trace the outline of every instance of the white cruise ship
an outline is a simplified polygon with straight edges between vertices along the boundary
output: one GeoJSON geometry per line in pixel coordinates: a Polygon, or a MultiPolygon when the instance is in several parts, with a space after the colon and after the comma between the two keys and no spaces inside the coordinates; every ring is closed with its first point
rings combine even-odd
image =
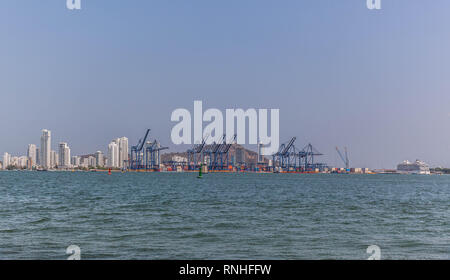
{"type": "Polygon", "coordinates": [[[422,161],[418,160],[414,162],[409,162],[408,159],[397,165],[397,172],[401,174],[430,174],[430,170],[428,164],[422,161]]]}

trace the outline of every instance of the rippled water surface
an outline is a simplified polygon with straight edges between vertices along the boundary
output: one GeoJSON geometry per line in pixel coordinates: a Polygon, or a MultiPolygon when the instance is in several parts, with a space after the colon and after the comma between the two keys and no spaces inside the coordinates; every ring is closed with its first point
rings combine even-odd
{"type": "Polygon", "coordinates": [[[203,179],[197,179],[196,174],[134,173],[119,174],[68,172],[0,172],[0,259],[67,259],[66,248],[73,244],[81,247],[81,259],[343,259],[368,259],[367,246],[374,244],[380,246],[382,259],[450,259],[450,176],[390,175],[355,175],[245,174],[206,174],[203,179]]]}

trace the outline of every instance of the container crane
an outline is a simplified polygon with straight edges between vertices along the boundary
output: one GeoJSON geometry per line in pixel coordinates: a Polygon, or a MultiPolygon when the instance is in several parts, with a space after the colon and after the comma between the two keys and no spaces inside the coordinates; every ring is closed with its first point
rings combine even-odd
{"type": "Polygon", "coordinates": [[[277,162],[279,163],[279,167],[283,168],[284,169],[288,169],[293,166],[295,169],[295,163],[296,159],[295,157],[295,153],[296,147],[295,149],[294,142],[296,141],[296,137],[292,137],[290,141],[286,143],[281,144],[277,153],[273,154],[273,167],[275,168],[277,162]]]}
{"type": "Polygon", "coordinates": [[[160,164],[159,159],[159,153],[160,151],[170,149],[167,147],[161,147],[160,143],[156,140],[152,143],[146,149],[146,156],[145,160],[146,164],[146,169],[153,169],[158,168],[158,164],[160,164]]]}
{"type": "Polygon", "coordinates": [[[217,152],[218,154],[218,158],[216,161],[216,166],[220,168],[218,169],[225,170],[228,168],[229,160],[229,151],[232,145],[235,143],[237,136],[235,133],[234,135],[230,140],[226,141],[226,136],[224,135],[222,144],[219,148],[217,152]],[[220,165],[219,163],[220,160],[220,165]]]}
{"type": "Polygon", "coordinates": [[[191,170],[196,170],[196,167],[199,160],[203,163],[203,156],[201,156],[204,150],[206,143],[207,140],[209,136],[208,134],[202,138],[202,142],[198,144],[194,144],[192,148],[187,151],[188,159],[188,169],[191,170]],[[192,166],[191,164],[192,161],[192,166]]]}
{"type": "Polygon", "coordinates": [[[303,171],[313,171],[316,169],[323,170],[326,166],[327,168],[326,164],[320,163],[316,163],[315,161],[315,157],[318,156],[322,156],[323,154],[313,147],[312,144],[307,144],[299,153],[299,161],[300,169],[303,171]]]}
{"type": "Polygon", "coordinates": [[[225,133],[222,137],[221,141],[218,143],[214,142],[209,148],[209,156],[210,164],[209,169],[212,170],[216,169],[218,164],[219,158],[219,152],[221,148],[225,145],[226,139],[225,133]]]}
{"type": "Polygon", "coordinates": [[[150,131],[148,128],[143,139],[139,139],[138,144],[134,146],[131,147],[130,169],[139,169],[142,165],[143,156],[142,151],[145,143],[150,131]]]}
{"type": "Polygon", "coordinates": [[[289,170],[291,166],[292,163],[294,163],[294,168],[295,166],[295,156],[293,159],[292,157],[295,153],[295,149],[294,142],[296,141],[296,137],[293,137],[288,143],[282,150],[280,154],[281,160],[281,167],[286,169],[289,170]]]}

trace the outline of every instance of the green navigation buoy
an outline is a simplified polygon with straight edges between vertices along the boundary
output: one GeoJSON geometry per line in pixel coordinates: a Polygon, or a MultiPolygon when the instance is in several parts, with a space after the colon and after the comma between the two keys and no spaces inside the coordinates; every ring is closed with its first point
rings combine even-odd
{"type": "Polygon", "coordinates": [[[198,174],[197,178],[202,178],[202,170],[203,164],[201,164],[199,170],[199,176],[198,174]]]}

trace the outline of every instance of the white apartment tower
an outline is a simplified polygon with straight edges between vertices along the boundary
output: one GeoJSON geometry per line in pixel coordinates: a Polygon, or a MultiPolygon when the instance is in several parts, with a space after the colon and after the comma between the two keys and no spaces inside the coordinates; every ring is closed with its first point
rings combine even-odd
{"type": "Polygon", "coordinates": [[[80,166],[81,160],[82,159],[78,156],[72,156],[72,163],[71,161],[72,166],[75,166],[76,167],[80,166]]]}
{"type": "Polygon", "coordinates": [[[28,157],[26,156],[20,156],[22,157],[18,157],[17,162],[17,166],[20,168],[25,168],[27,167],[28,157]]]}
{"type": "Polygon", "coordinates": [[[119,166],[119,147],[116,141],[112,141],[108,146],[108,163],[109,167],[118,168],[119,166]]]}
{"type": "Polygon", "coordinates": [[[11,155],[6,152],[5,152],[3,156],[3,169],[7,169],[8,166],[11,165],[11,155]]]}
{"type": "Polygon", "coordinates": [[[96,157],[93,156],[89,156],[88,159],[88,166],[92,167],[96,167],[97,166],[97,162],[96,157]]]}
{"type": "Polygon", "coordinates": [[[119,149],[119,167],[122,168],[126,167],[128,160],[128,138],[124,137],[122,137],[118,139],[119,149]]]}
{"type": "Polygon", "coordinates": [[[27,156],[31,162],[31,166],[36,166],[37,164],[37,148],[35,144],[29,144],[28,147],[27,152],[27,156]]]}
{"type": "Polygon", "coordinates": [[[95,154],[96,162],[97,166],[102,167],[104,167],[105,163],[104,162],[104,156],[102,152],[101,151],[97,151],[95,154]]]}
{"type": "Polygon", "coordinates": [[[51,131],[47,130],[48,129],[43,129],[42,131],[41,140],[40,155],[41,153],[40,159],[40,163],[42,167],[47,168],[51,168],[51,161],[50,157],[51,149],[51,131]]]}
{"type": "Polygon", "coordinates": [[[70,167],[70,158],[71,160],[70,153],[70,149],[67,143],[63,142],[62,141],[59,145],[59,167],[62,168],[66,168],[70,167]]]}
{"type": "Polygon", "coordinates": [[[50,163],[50,167],[53,168],[54,168],[59,165],[59,155],[56,151],[52,150],[51,149],[50,163]]]}

